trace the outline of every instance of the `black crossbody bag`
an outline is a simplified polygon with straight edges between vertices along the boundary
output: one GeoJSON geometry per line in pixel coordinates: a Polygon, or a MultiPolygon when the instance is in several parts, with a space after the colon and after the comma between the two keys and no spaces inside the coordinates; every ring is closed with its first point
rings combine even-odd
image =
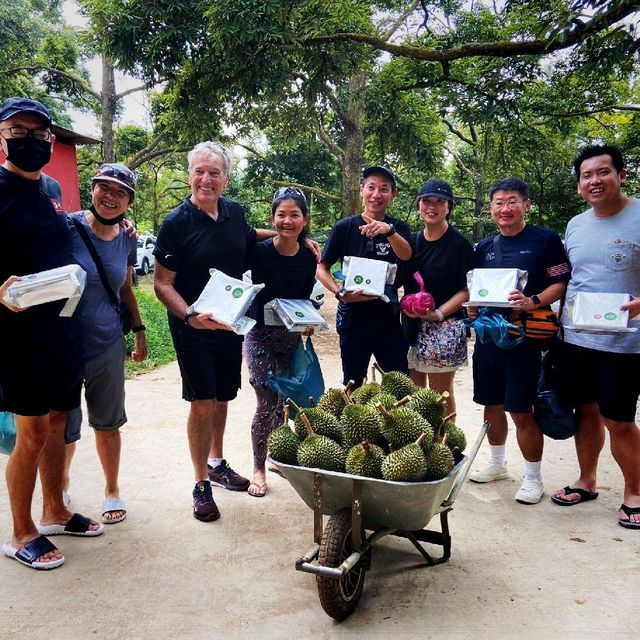
{"type": "Polygon", "coordinates": [[[120,319],[123,335],[130,333],[132,328],[132,313],[130,308],[127,303],[119,300],[109,284],[106,273],[96,249],[83,224],[72,218],[72,221],[84,242],[95,264],[101,281],[111,303],[117,311],[120,319]]]}

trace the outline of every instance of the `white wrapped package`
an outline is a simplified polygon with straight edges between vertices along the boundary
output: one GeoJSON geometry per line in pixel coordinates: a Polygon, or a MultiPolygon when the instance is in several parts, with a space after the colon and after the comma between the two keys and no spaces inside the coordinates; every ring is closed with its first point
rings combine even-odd
{"type": "Polygon", "coordinates": [[[6,301],[19,308],[28,308],[33,306],[64,299],[68,299],[59,316],[70,317],[76,309],[86,283],[86,273],[78,264],[70,264],[64,266],[24,276],[21,280],[12,284],[8,289],[5,296],[6,301]]]}
{"type": "Polygon", "coordinates": [[[464,306],[481,306],[508,307],[512,306],[508,300],[508,294],[514,290],[524,290],[527,280],[528,272],[514,268],[498,268],[494,269],[478,268],[467,272],[467,279],[470,296],[469,300],[464,306]]]}
{"type": "MultiPolygon", "coordinates": [[[[284,325],[289,331],[296,332],[303,332],[310,327],[319,330],[326,330],[329,328],[328,324],[308,299],[287,299],[277,298],[267,304],[271,306],[277,320],[274,324],[284,325]]],[[[265,324],[267,324],[267,305],[265,305],[265,324]]],[[[274,319],[270,316],[270,320],[274,319]]]]}
{"type": "Polygon", "coordinates": [[[249,318],[244,315],[257,294],[266,285],[262,284],[254,285],[231,277],[216,269],[210,269],[211,277],[198,298],[190,307],[190,312],[199,313],[210,313],[217,322],[228,326],[231,330],[240,335],[245,335],[255,326],[255,320],[249,318]]]}
{"type": "Polygon", "coordinates": [[[628,294],[611,293],[578,292],[575,297],[572,313],[572,324],[569,328],[599,332],[625,332],[634,330],[628,328],[629,312],[620,310],[621,305],[628,303],[632,297],[628,294]]]}
{"type": "Polygon", "coordinates": [[[361,290],[365,295],[376,296],[388,303],[389,299],[385,294],[385,285],[390,285],[394,282],[397,270],[397,265],[383,261],[351,256],[344,257],[343,266],[345,274],[344,289],[347,291],[357,291],[361,290]]]}

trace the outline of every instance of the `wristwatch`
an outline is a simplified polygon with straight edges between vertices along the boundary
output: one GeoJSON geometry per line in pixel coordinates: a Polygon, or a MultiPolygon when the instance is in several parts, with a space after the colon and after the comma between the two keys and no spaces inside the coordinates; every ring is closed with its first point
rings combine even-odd
{"type": "Polygon", "coordinates": [[[533,295],[529,297],[531,300],[535,305],[542,306],[542,304],[540,299],[537,295],[533,295]]]}
{"type": "Polygon", "coordinates": [[[345,289],[344,288],[340,288],[342,289],[337,290],[334,295],[335,297],[338,301],[342,301],[345,293],[345,289]]]}
{"type": "Polygon", "coordinates": [[[186,313],[184,317],[183,321],[185,325],[190,326],[189,323],[189,319],[195,315],[197,314],[193,311],[191,306],[187,306],[186,313]]]}
{"type": "Polygon", "coordinates": [[[383,235],[386,237],[389,237],[395,234],[396,232],[396,230],[393,224],[389,224],[389,231],[383,235]]]}

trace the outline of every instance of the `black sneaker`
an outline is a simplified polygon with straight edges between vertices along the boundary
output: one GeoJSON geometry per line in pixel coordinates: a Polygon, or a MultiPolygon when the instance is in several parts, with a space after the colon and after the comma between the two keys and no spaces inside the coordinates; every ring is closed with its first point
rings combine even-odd
{"type": "Polygon", "coordinates": [[[214,468],[208,465],[208,476],[211,482],[230,490],[235,491],[245,491],[249,488],[250,480],[239,475],[229,466],[224,458],[219,465],[214,468]]]}
{"type": "Polygon", "coordinates": [[[220,513],[213,499],[210,482],[206,481],[201,481],[196,484],[192,494],[193,496],[193,514],[196,519],[207,522],[216,520],[220,517],[220,513]]]}

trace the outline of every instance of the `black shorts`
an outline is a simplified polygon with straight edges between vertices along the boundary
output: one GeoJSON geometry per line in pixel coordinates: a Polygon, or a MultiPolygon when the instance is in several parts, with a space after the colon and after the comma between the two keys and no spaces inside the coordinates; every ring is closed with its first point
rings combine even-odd
{"type": "Polygon", "coordinates": [[[474,402],[485,406],[496,405],[504,405],[505,411],[517,413],[530,413],[536,396],[540,368],[542,347],[533,340],[527,340],[512,349],[501,349],[493,343],[482,344],[479,340],[476,340],[473,359],[474,402]]]}
{"type": "Polygon", "coordinates": [[[408,373],[407,355],[409,347],[398,322],[397,326],[378,327],[374,324],[358,327],[350,327],[339,331],[341,355],[343,374],[343,383],[347,384],[352,379],[359,386],[367,375],[368,366],[372,355],[384,371],[400,371],[404,373],[408,373]]]}
{"type": "Polygon", "coordinates": [[[242,342],[238,341],[233,341],[225,348],[220,347],[212,349],[182,349],[174,342],[182,379],[182,398],[187,401],[206,400],[213,399],[223,402],[233,400],[237,395],[241,382],[242,342]]]}
{"type": "Polygon", "coordinates": [[[586,404],[597,403],[602,417],[619,422],[634,422],[640,393],[640,354],[623,354],[596,350],[562,342],[559,360],[559,374],[558,379],[562,396],[576,406],[586,404]]]}
{"type": "Polygon", "coordinates": [[[48,326],[38,327],[38,335],[32,326],[23,327],[12,335],[1,337],[4,343],[0,349],[0,381],[3,393],[2,405],[4,410],[23,416],[38,416],[47,414],[51,411],[67,412],[79,407],[82,381],[82,362],[78,337],[73,331],[70,320],[56,317],[49,321],[48,326]]]}

